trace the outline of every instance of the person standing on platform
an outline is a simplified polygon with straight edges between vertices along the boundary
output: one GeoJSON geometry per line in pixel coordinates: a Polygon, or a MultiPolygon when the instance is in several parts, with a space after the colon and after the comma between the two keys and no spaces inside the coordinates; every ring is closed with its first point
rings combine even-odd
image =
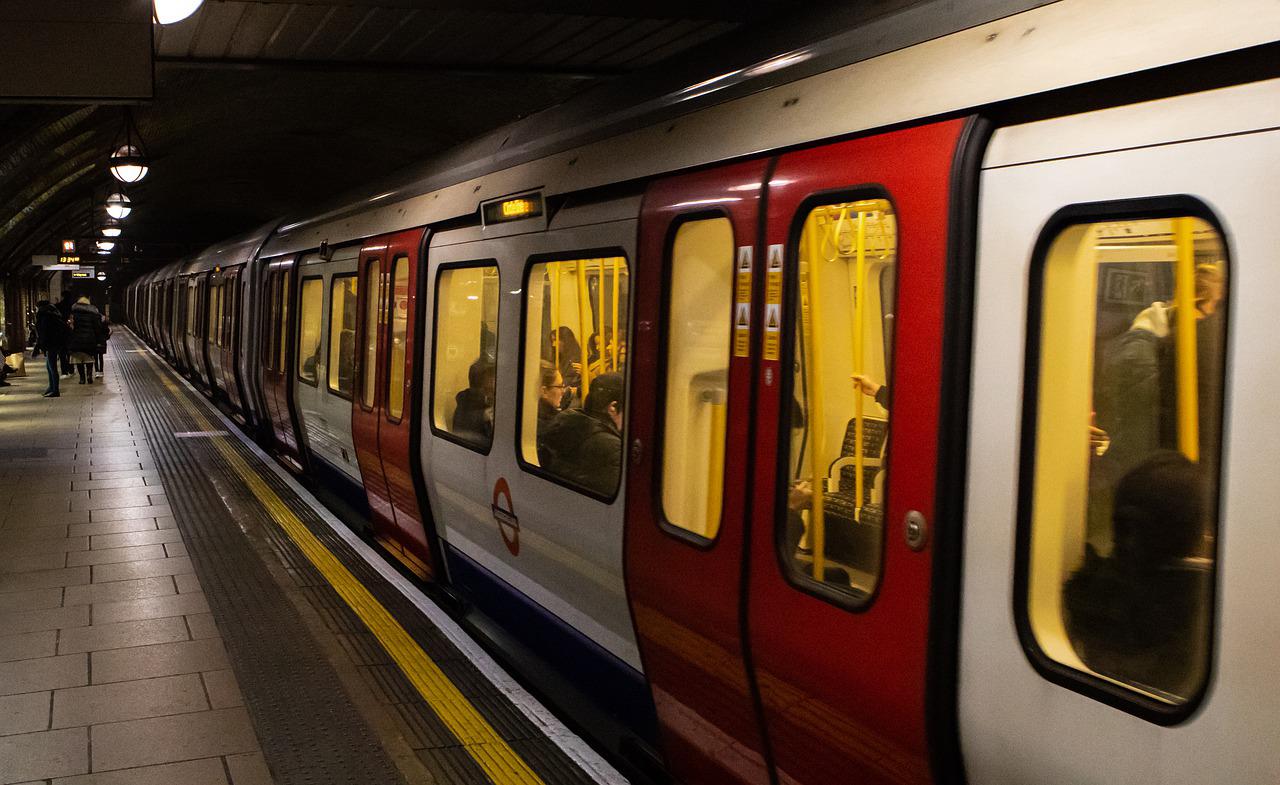
{"type": "MultiPolygon", "coordinates": [[[[71,317],[71,313],[74,303],[74,299],[71,290],[63,290],[61,300],[55,305],[65,323],[69,322],[71,317]]],[[[61,376],[69,376],[73,373],[69,356],[69,351],[65,346],[60,355],[61,371],[61,376]]]]}
{"type": "Polygon", "coordinates": [[[81,384],[92,384],[94,380],[94,363],[99,343],[105,340],[104,336],[106,328],[102,317],[97,308],[92,305],[87,297],[81,296],[72,309],[72,330],[69,346],[71,364],[78,367],[81,384]]]}
{"type": "Polygon", "coordinates": [[[106,316],[102,316],[102,330],[95,357],[95,367],[98,376],[104,376],[104,358],[107,347],[107,342],[111,336],[110,321],[106,316]]]}
{"type": "Polygon", "coordinates": [[[49,388],[43,393],[44,397],[60,397],[60,359],[66,351],[69,332],[66,321],[58,309],[49,300],[41,300],[38,304],[36,322],[37,344],[42,347],[46,355],[46,366],[49,378],[49,388]]]}

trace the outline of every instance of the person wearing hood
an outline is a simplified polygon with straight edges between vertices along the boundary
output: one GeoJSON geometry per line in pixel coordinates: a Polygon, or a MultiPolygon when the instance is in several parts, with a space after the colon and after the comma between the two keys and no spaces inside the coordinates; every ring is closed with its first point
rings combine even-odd
{"type": "Polygon", "coordinates": [[[540,450],[540,461],[544,450],[549,462],[544,468],[562,478],[601,495],[611,495],[616,488],[621,466],[624,385],[620,373],[608,373],[591,380],[583,409],[568,409],[558,414],[547,428],[540,450]]]}
{"type": "Polygon", "coordinates": [[[36,318],[37,343],[46,354],[46,366],[49,378],[49,388],[43,393],[44,397],[60,397],[60,377],[59,368],[60,358],[66,350],[70,331],[65,320],[58,309],[48,300],[39,300],[36,318]]]}
{"type": "Polygon", "coordinates": [[[92,384],[94,379],[94,368],[95,358],[99,344],[105,342],[106,327],[97,308],[92,305],[87,297],[81,296],[71,309],[71,325],[72,329],[69,345],[71,363],[78,369],[81,384],[92,384]]]}
{"type": "MultiPolygon", "coordinates": [[[[71,315],[71,311],[75,303],[75,300],[70,290],[63,290],[61,299],[54,305],[61,315],[63,322],[69,322],[71,315]]],[[[69,376],[73,373],[68,349],[64,347],[60,355],[61,374],[64,376],[69,376]]]]}

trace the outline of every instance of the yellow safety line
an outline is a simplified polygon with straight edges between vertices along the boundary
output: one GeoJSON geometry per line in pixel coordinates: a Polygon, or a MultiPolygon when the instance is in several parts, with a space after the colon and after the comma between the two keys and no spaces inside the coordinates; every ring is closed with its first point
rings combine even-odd
{"type": "MultiPolygon", "coordinates": [[[[211,441],[276,522],[376,637],[412,684],[494,784],[544,785],[543,781],[494,729],[386,609],[350,571],[335,557],[226,441],[217,439],[211,441]]],[[[148,362],[157,368],[159,378],[202,430],[215,430],[214,425],[182,392],[149,354],[143,354],[148,362]]]]}

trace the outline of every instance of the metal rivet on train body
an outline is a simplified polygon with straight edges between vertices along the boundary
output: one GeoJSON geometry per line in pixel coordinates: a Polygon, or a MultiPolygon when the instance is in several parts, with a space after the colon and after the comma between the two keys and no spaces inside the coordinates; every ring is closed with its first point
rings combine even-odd
{"type": "Polygon", "coordinates": [[[912,550],[919,551],[924,548],[927,538],[927,524],[925,516],[920,511],[912,510],[905,515],[905,539],[907,544],[912,550]]]}

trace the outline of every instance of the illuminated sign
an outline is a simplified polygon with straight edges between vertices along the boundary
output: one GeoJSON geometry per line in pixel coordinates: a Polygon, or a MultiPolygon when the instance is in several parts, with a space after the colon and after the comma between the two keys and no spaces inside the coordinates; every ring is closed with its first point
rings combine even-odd
{"type": "Polygon", "coordinates": [[[71,272],[71,279],[91,279],[95,276],[92,270],[76,270],[71,272]]]}
{"type": "Polygon", "coordinates": [[[62,240],[62,251],[65,253],[74,253],[76,249],[76,244],[75,240],[62,240]]]}
{"type": "Polygon", "coordinates": [[[78,264],[80,261],[80,256],[72,254],[73,255],[63,254],[58,257],[57,264],[78,264]]]}
{"type": "Polygon", "coordinates": [[[482,218],[485,226],[538,217],[543,214],[543,204],[541,195],[534,193],[488,203],[482,206],[482,218]]]}
{"type": "Polygon", "coordinates": [[[107,273],[100,271],[96,275],[96,279],[99,281],[105,281],[107,278],[107,273]]]}

